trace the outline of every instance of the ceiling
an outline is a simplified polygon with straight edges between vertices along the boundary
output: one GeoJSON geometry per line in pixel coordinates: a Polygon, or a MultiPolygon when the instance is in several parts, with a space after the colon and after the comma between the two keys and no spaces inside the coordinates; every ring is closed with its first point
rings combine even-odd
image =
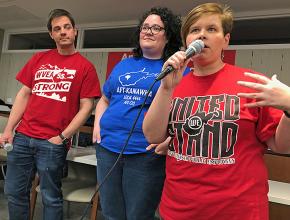
{"type": "MultiPolygon", "coordinates": [[[[51,9],[58,8],[63,8],[71,12],[76,21],[77,25],[85,25],[103,23],[116,23],[136,22],[143,12],[154,6],[165,6],[171,9],[176,13],[182,16],[186,15],[190,9],[197,5],[206,2],[199,0],[118,0],[50,0],[46,1],[36,0],[0,0],[0,29],[15,29],[36,28],[45,27],[47,15],[51,9]]],[[[235,13],[235,19],[247,19],[271,17],[290,17],[290,0],[220,0],[219,2],[225,3],[231,6],[235,13]]],[[[289,25],[287,28],[290,29],[289,25]]]]}

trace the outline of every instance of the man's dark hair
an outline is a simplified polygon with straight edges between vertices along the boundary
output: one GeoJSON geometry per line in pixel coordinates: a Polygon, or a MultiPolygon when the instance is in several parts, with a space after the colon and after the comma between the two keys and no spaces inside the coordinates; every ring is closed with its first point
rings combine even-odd
{"type": "Polygon", "coordinates": [[[165,31],[166,37],[168,41],[164,49],[162,58],[164,61],[166,60],[177,51],[179,50],[182,45],[181,36],[180,37],[181,20],[180,16],[174,15],[171,10],[165,7],[154,7],[149,10],[150,11],[145,12],[139,22],[139,24],[134,34],[133,39],[134,46],[133,53],[134,57],[142,57],[143,55],[142,50],[140,46],[140,28],[147,17],[152,14],[160,16],[161,19],[164,24],[165,31]]]}
{"type": "Polygon", "coordinates": [[[63,9],[53,9],[49,14],[47,23],[47,27],[50,33],[51,31],[52,33],[52,27],[51,23],[54,18],[56,18],[64,16],[68,17],[73,27],[75,27],[75,22],[71,14],[67,11],[63,9]]]}

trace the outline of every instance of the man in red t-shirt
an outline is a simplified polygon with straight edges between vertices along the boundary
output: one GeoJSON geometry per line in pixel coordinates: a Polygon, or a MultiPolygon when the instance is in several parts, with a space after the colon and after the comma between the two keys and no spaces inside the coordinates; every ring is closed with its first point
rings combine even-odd
{"type": "Polygon", "coordinates": [[[92,110],[94,98],[101,96],[99,82],[95,68],[90,62],[76,51],[74,43],[77,33],[74,20],[69,12],[60,8],[51,11],[47,25],[51,37],[56,43],[56,49],[38,53],[32,57],[17,75],[16,79],[23,84],[15,99],[5,130],[0,140],[0,144],[13,143],[13,150],[8,152],[7,171],[5,186],[5,193],[8,199],[9,216],[10,220],[29,219],[29,197],[32,180],[37,172],[40,178],[40,187],[44,204],[43,219],[63,219],[63,202],[61,188],[62,173],[70,143],[70,139],[80,126],[86,121],[92,110]],[[12,133],[16,127],[15,135],[12,133]]]}

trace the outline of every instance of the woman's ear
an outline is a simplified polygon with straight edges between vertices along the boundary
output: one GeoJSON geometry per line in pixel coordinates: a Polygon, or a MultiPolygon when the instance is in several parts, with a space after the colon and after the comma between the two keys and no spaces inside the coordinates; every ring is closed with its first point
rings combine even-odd
{"type": "Polygon", "coordinates": [[[230,39],[230,33],[228,33],[224,36],[224,40],[225,40],[223,49],[226,49],[228,47],[230,39]]]}

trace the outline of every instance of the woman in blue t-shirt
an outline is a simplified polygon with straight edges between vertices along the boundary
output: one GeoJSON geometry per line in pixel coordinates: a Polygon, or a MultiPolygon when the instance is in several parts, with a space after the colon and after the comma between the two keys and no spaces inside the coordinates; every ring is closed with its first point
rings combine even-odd
{"type": "MultiPolygon", "coordinates": [[[[108,79],[103,86],[103,95],[96,106],[93,139],[96,146],[97,164],[97,173],[98,183],[102,182],[105,176],[113,165],[118,157],[121,150],[124,146],[129,133],[150,86],[160,72],[165,61],[170,56],[180,49],[181,45],[180,30],[181,22],[180,17],[173,14],[169,9],[165,8],[154,7],[145,13],[141,19],[135,34],[135,47],[133,51],[133,57],[124,59],[115,66],[108,79]]],[[[150,92],[144,108],[138,121],[128,144],[121,159],[100,189],[100,200],[102,209],[102,213],[106,219],[115,220],[143,220],[154,219],[155,211],[159,203],[162,191],[165,174],[165,156],[158,154],[153,150],[156,145],[150,145],[144,136],[142,129],[142,125],[144,116],[156,93],[160,84],[158,81],[150,92]]],[[[160,145],[169,145],[169,139],[160,145]]]]}

